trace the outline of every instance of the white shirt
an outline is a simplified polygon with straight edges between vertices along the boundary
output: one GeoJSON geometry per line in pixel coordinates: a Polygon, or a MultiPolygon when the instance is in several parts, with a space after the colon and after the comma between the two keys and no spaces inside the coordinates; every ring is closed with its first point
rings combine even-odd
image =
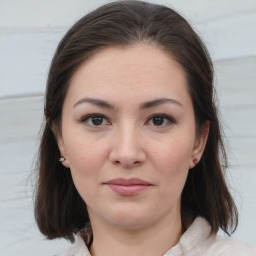
{"type": "MultiPolygon", "coordinates": [[[[205,219],[200,217],[197,217],[185,233],[181,237],[179,243],[167,251],[163,256],[256,256],[256,252],[253,248],[238,240],[228,237],[222,237],[214,234],[210,235],[211,231],[211,227],[205,219]]],[[[55,256],[91,256],[91,255],[81,235],[78,232],[74,245],[61,253],[55,256]]]]}

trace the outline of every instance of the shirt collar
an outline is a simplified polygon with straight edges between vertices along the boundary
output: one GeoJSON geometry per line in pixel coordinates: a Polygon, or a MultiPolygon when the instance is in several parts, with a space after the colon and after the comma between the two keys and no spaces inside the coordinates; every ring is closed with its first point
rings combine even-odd
{"type": "Polygon", "coordinates": [[[173,247],[164,254],[164,256],[170,256],[168,255],[178,256],[183,255],[189,252],[199,245],[204,243],[205,245],[209,243],[211,239],[215,239],[215,236],[211,236],[211,228],[209,224],[205,219],[201,217],[197,217],[184,234],[182,235],[178,244],[173,247]]]}
{"type": "MultiPolygon", "coordinates": [[[[163,256],[180,256],[185,254],[189,252],[199,245],[205,243],[205,247],[213,239],[215,239],[215,236],[211,236],[211,228],[209,224],[205,219],[201,217],[197,217],[187,230],[181,237],[177,245],[168,250],[163,256]]],[[[91,243],[92,239],[92,232],[90,227],[88,226],[77,234],[75,243],[72,251],[73,255],[80,256],[91,256],[87,245],[91,243]]]]}

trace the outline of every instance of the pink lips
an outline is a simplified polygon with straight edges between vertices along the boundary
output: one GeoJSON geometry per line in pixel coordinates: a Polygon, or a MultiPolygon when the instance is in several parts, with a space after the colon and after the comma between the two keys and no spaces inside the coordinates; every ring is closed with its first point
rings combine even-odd
{"type": "Polygon", "coordinates": [[[125,196],[134,196],[139,194],[143,191],[152,186],[152,184],[137,178],[133,178],[129,179],[117,178],[119,179],[115,179],[102,183],[110,187],[112,190],[120,195],[125,196]]]}

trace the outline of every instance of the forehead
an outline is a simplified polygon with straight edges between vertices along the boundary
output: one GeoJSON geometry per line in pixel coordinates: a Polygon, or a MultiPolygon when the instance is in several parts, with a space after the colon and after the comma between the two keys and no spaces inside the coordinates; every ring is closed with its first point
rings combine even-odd
{"type": "Polygon", "coordinates": [[[174,96],[178,98],[184,96],[188,96],[187,83],[185,74],[183,68],[168,54],[155,46],[140,44],[127,47],[111,47],[105,48],[93,55],[81,65],[72,78],[67,97],[76,98],[80,96],[112,98],[113,100],[122,99],[127,100],[128,98],[131,100],[138,94],[145,99],[147,96],[149,101],[153,97],[174,96]]]}

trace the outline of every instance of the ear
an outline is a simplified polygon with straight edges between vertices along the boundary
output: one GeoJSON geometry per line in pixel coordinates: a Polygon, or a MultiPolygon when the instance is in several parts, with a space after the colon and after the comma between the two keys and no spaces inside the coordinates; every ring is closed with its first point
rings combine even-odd
{"type": "Polygon", "coordinates": [[[70,168],[70,167],[66,151],[65,144],[63,140],[62,136],[59,132],[55,126],[52,129],[53,132],[55,136],[57,143],[60,153],[60,157],[64,157],[64,161],[61,162],[63,166],[67,167],[65,168],[70,168]]]}
{"type": "Polygon", "coordinates": [[[195,167],[195,166],[200,160],[204,151],[206,143],[208,138],[210,126],[210,122],[208,121],[206,121],[201,129],[200,134],[197,135],[194,146],[191,159],[189,168],[191,169],[191,168],[195,167]]]}

